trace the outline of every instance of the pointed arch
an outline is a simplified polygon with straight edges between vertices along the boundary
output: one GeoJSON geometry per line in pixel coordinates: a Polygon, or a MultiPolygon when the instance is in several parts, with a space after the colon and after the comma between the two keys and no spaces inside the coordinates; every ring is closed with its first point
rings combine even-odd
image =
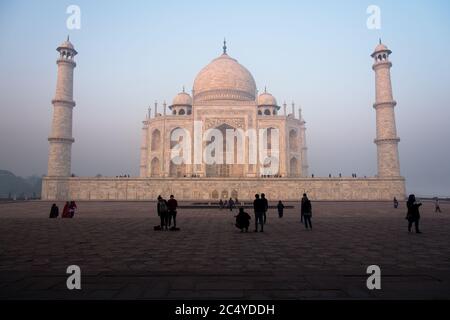
{"type": "Polygon", "coordinates": [[[151,162],[151,175],[152,177],[156,177],[160,176],[161,172],[161,167],[159,159],[156,157],[154,157],[151,162]]]}
{"type": "Polygon", "coordinates": [[[299,175],[299,161],[296,157],[292,157],[290,161],[290,176],[294,177],[299,175]]]}
{"type": "Polygon", "coordinates": [[[160,149],[161,145],[161,133],[158,129],[154,129],[156,130],[153,130],[151,140],[151,151],[157,151],[160,149]]]}
{"type": "Polygon", "coordinates": [[[291,129],[289,132],[289,145],[290,151],[297,152],[299,151],[299,135],[297,130],[295,129],[291,129]]]}

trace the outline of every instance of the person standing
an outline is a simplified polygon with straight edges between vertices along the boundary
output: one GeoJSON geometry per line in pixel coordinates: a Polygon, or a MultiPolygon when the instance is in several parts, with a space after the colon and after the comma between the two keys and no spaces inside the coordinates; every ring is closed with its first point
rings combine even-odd
{"type": "Polygon", "coordinates": [[[262,225],[261,226],[261,228],[260,232],[263,232],[264,226],[263,218],[265,207],[264,203],[260,198],[259,194],[256,194],[255,197],[255,201],[254,199],[253,205],[255,217],[255,232],[258,232],[258,224],[262,225]]]}
{"type": "Polygon", "coordinates": [[[160,196],[158,196],[157,209],[158,214],[160,218],[160,226],[161,230],[168,230],[168,218],[167,220],[168,212],[167,203],[165,199],[164,199],[160,196]]]}
{"type": "Polygon", "coordinates": [[[219,208],[222,209],[224,208],[224,203],[222,199],[220,199],[219,202],[219,208]]]}
{"type": "Polygon", "coordinates": [[[177,201],[174,197],[174,195],[170,195],[170,199],[167,201],[168,213],[168,225],[171,226],[172,219],[173,221],[173,227],[175,230],[176,226],[176,221],[177,209],[178,205],[177,201]]]}
{"type": "Polygon", "coordinates": [[[394,204],[394,208],[397,209],[399,204],[398,199],[397,201],[396,197],[394,197],[393,204],[394,204]]]}
{"type": "Polygon", "coordinates": [[[306,201],[307,197],[306,193],[304,193],[302,198],[301,201],[301,223],[304,223],[304,214],[303,210],[304,208],[304,204],[303,206],[305,199],[306,201]]]}
{"type": "Polygon", "coordinates": [[[268,202],[268,200],[266,198],[264,193],[261,194],[261,199],[264,204],[264,210],[263,219],[263,223],[266,224],[267,216],[267,212],[269,207],[268,202]]]}
{"type": "Polygon", "coordinates": [[[441,213],[442,212],[440,208],[439,198],[436,198],[435,201],[435,210],[436,214],[437,212],[441,213]]]}
{"type": "Polygon", "coordinates": [[[308,229],[308,226],[311,230],[312,229],[312,225],[311,221],[312,215],[312,207],[311,202],[307,197],[305,194],[305,199],[303,200],[302,205],[303,218],[306,229],[308,229]]]}
{"type": "Polygon", "coordinates": [[[230,198],[228,202],[228,206],[231,213],[233,209],[235,205],[235,204],[232,198],[230,198]]]}
{"type": "Polygon", "coordinates": [[[281,200],[278,203],[277,207],[278,211],[279,218],[282,218],[283,217],[284,205],[281,200]]]}
{"type": "Polygon", "coordinates": [[[408,198],[407,205],[407,209],[408,209],[406,218],[408,221],[408,231],[411,232],[411,229],[414,222],[416,233],[420,234],[421,233],[419,229],[419,222],[420,218],[419,207],[423,204],[416,202],[416,200],[415,195],[411,194],[408,198]]]}
{"type": "Polygon", "coordinates": [[[49,218],[57,218],[59,215],[59,209],[58,207],[55,203],[53,204],[52,205],[50,213],[49,218]]]}
{"type": "Polygon", "coordinates": [[[66,202],[64,207],[63,209],[62,218],[68,218],[72,217],[70,215],[69,209],[70,207],[70,203],[68,202],[66,202]]]}

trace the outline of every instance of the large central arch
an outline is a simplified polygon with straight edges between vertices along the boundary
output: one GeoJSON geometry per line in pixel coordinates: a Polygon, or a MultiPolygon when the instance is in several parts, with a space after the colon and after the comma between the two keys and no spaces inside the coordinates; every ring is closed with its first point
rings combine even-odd
{"type": "MultiPolygon", "coordinates": [[[[222,140],[221,147],[222,145],[222,150],[214,150],[212,155],[218,155],[215,153],[220,152],[222,155],[221,160],[222,158],[222,163],[206,164],[205,169],[205,173],[206,177],[244,177],[244,167],[246,166],[238,161],[239,157],[238,150],[238,138],[234,136],[231,148],[233,153],[227,154],[227,145],[226,140],[227,134],[227,130],[235,130],[237,129],[225,123],[215,128],[215,129],[220,131],[222,140]],[[228,161],[231,157],[231,163],[228,161]]],[[[206,146],[214,142],[217,137],[213,137],[210,141],[206,143],[206,146]]],[[[246,139],[243,136],[242,139],[246,139]]]]}

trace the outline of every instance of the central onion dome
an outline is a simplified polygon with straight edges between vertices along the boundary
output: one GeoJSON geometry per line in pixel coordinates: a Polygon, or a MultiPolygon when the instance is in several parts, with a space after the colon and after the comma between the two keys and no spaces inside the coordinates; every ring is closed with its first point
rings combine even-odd
{"type": "Polygon", "coordinates": [[[256,97],[256,83],[251,73],[236,60],[230,57],[226,52],[226,43],[224,43],[224,51],[222,55],[214,60],[201,70],[195,79],[193,88],[194,100],[196,102],[202,101],[221,100],[255,101],[256,97]]]}

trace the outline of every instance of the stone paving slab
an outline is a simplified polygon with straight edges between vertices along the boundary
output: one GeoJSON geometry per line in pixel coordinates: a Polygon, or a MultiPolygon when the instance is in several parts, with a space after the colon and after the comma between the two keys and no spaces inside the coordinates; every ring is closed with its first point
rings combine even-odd
{"type": "Polygon", "coordinates": [[[278,218],[275,210],[270,211],[264,233],[241,233],[234,226],[234,213],[214,208],[180,209],[177,220],[181,232],[153,231],[153,226],[159,224],[154,202],[81,202],[75,219],[47,219],[51,202],[39,202],[0,203],[0,299],[450,299],[450,203],[440,203],[444,213],[433,213],[433,203],[425,203],[422,210],[421,227],[424,234],[407,233],[404,203],[397,211],[388,202],[313,202],[313,231],[307,231],[299,221],[298,203],[292,203],[282,219],[278,218]],[[380,265],[382,272],[382,291],[369,291],[366,286],[366,267],[372,264],[380,265]],[[66,267],[73,264],[79,265],[82,271],[82,291],[69,291],[66,287],[66,267]]]}

